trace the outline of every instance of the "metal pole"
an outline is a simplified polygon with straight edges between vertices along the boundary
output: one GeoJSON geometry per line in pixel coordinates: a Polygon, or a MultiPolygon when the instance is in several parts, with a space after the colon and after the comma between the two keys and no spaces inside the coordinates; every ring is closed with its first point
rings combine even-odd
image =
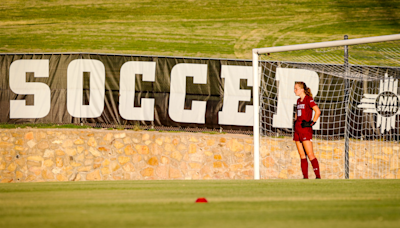
{"type": "Polygon", "coordinates": [[[303,44],[283,46],[264,48],[259,48],[253,49],[253,52],[260,54],[280,52],[288,51],[303,50],[321,48],[333,47],[337,47],[347,45],[351,45],[371,43],[380,42],[399,40],[400,40],[400,34],[395,34],[393,35],[380,36],[374,37],[362,38],[346,40],[333,41],[314,43],[303,44]]]}
{"type": "Polygon", "coordinates": [[[260,177],[260,160],[259,162],[260,154],[260,138],[259,107],[259,81],[260,83],[259,74],[259,68],[258,57],[259,57],[257,53],[253,52],[253,63],[252,61],[253,69],[253,106],[254,110],[253,117],[254,124],[253,125],[254,148],[254,179],[259,181],[260,177]]]}
{"type": "MultiPolygon", "coordinates": [[[[350,70],[349,72],[348,52],[348,47],[346,44],[344,47],[344,64],[345,76],[344,80],[345,84],[345,94],[344,98],[345,106],[345,114],[346,112],[345,119],[345,135],[344,133],[345,139],[345,159],[344,163],[345,173],[345,179],[349,179],[349,128],[348,130],[349,126],[348,120],[349,121],[348,117],[349,113],[349,91],[350,87],[349,76],[350,70]]],[[[344,40],[348,39],[348,35],[344,35],[344,40]]]]}

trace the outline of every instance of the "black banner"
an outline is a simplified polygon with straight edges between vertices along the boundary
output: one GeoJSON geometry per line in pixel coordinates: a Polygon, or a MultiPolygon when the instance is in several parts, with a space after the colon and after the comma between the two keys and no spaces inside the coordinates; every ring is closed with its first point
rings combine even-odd
{"type": "Polygon", "coordinates": [[[182,127],[218,128],[252,130],[252,86],[251,61],[183,58],[169,57],[116,55],[100,54],[81,54],[0,54],[0,123],[98,123],[122,125],[134,125],[138,122],[143,125],[182,127]]]}

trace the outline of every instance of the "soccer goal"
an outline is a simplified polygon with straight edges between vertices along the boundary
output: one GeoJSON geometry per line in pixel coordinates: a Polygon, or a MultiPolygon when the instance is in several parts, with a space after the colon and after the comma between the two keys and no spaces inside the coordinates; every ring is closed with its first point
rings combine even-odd
{"type": "MultiPolygon", "coordinates": [[[[348,39],[337,41],[253,49],[253,69],[254,145],[254,179],[287,178],[301,178],[300,159],[293,139],[293,123],[297,98],[293,90],[296,81],[304,81],[311,90],[314,98],[321,111],[319,121],[313,127],[313,150],[319,161],[322,179],[400,178],[400,88],[398,84],[400,77],[400,34],[393,35],[354,39],[348,39]]],[[[309,165],[309,177],[313,176],[311,165],[309,165]]]]}

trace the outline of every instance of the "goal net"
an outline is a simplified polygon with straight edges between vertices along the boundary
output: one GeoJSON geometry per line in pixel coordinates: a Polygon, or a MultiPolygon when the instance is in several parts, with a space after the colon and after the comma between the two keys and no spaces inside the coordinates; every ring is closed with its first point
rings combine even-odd
{"type": "MultiPolygon", "coordinates": [[[[273,178],[302,179],[299,156],[293,138],[293,123],[295,112],[295,105],[298,98],[294,93],[295,82],[303,80],[311,90],[315,101],[322,113],[317,124],[313,126],[313,151],[319,162],[322,179],[400,178],[400,108],[400,88],[398,84],[400,77],[400,35],[386,36],[309,44],[267,48],[253,49],[253,70],[255,81],[253,95],[254,107],[254,155],[255,179],[269,179],[273,178]]],[[[309,163],[309,177],[313,179],[314,173],[309,163]]]]}

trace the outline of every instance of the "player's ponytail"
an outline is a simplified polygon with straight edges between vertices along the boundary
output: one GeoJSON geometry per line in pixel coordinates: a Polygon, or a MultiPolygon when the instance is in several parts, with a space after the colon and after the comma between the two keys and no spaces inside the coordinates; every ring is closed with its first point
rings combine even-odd
{"type": "Polygon", "coordinates": [[[298,82],[294,83],[297,84],[302,88],[303,88],[306,95],[311,97],[312,98],[313,96],[310,88],[306,86],[307,85],[303,82],[298,82]]]}

